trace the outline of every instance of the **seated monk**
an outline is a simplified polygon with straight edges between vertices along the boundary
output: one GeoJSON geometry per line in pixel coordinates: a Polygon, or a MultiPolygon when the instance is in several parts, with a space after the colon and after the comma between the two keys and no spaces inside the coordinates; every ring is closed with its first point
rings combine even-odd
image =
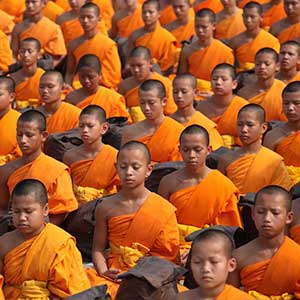
{"type": "Polygon", "coordinates": [[[65,80],[67,84],[72,84],[75,68],[81,57],[87,54],[93,54],[98,57],[103,67],[103,77],[101,83],[105,86],[109,88],[117,86],[121,79],[121,65],[118,53],[117,44],[107,36],[106,36],[99,32],[98,25],[100,18],[100,11],[98,6],[93,3],[86,3],[80,8],[79,19],[84,32],[81,36],[77,38],[70,43],[68,48],[67,69],[65,80]]]}
{"type": "Polygon", "coordinates": [[[116,191],[116,186],[119,182],[116,173],[115,165],[117,153],[117,150],[109,145],[102,144],[102,136],[108,131],[108,124],[106,121],[106,113],[102,108],[96,105],[90,105],[82,110],[79,120],[79,128],[80,134],[83,144],[77,147],[72,148],[65,153],[62,161],[70,167],[73,184],[73,189],[79,205],[100,197],[117,192],[116,191]]]}
{"type": "Polygon", "coordinates": [[[131,141],[122,146],[117,157],[117,171],[121,181],[121,188],[118,193],[109,197],[101,202],[96,209],[96,222],[94,234],[92,254],[94,266],[99,277],[96,281],[98,284],[107,283],[109,287],[109,291],[113,300],[117,287],[116,280],[119,273],[134,267],[138,259],[143,256],[157,256],[176,263],[179,252],[179,235],[175,212],[175,207],[158,195],[149,191],[144,185],[145,180],[150,174],[152,169],[150,153],[145,145],[136,141],[131,141]],[[111,252],[104,254],[108,240],[111,252]]]}
{"type": "Polygon", "coordinates": [[[91,104],[95,104],[102,107],[105,111],[108,118],[121,116],[126,117],[130,116],[126,110],[124,98],[120,94],[113,90],[100,85],[102,69],[100,62],[97,56],[92,54],[88,54],[81,57],[76,68],[76,73],[78,73],[80,84],[81,82],[82,87],[78,89],[73,91],[67,95],[65,101],[66,101],[82,109],[86,107],[91,104]]]}
{"type": "MultiPolygon", "coordinates": [[[[64,9],[53,1],[51,0],[45,0],[45,8],[44,6],[43,12],[44,16],[51,20],[51,21],[56,22],[57,19],[60,15],[64,13],[64,9]]],[[[26,12],[25,13],[26,15],[26,12]]]]}
{"type": "Polygon", "coordinates": [[[165,115],[169,115],[176,111],[176,106],[173,99],[172,92],[172,84],[169,78],[163,76],[157,72],[153,71],[152,68],[153,66],[151,56],[149,49],[141,46],[140,46],[133,49],[130,54],[128,61],[132,76],[121,81],[118,87],[118,92],[124,96],[126,101],[126,105],[129,111],[134,122],[140,121],[144,119],[145,117],[141,111],[139,104],[138,96],[138,92],[140,84],[149,79],[153,79],[158,80],[163,83],[166,91],[167,101],[166,105],[164,107],[164,111],[165,115]]]}
{"type": "Polygon", "coordinates": [[[282,43],[289,40],[295,39],[299,41],[300,31],[300,22],[299,24],[300,16],[300,0],[283,0],[284,4],[284,9],[286,16],[286,17],[272,25],[270,29],[270,33],[277,37],[280,42],[281,43],[282,43]]]}
{"type": "Polygon", "coordinates": [[[235,148],[234,150],[222,157],[219,162],[218,169],[226,175],[236,186],[242,194],[257,192],[261,188],[271,184],[275,184],[287,189],[291,187],[292,184],[282,157],[276,153],[262,146],[261,142],[261,138],[267,129],[267,124],[265,121],[265,112],[263,108],[256,104],[249,104],[240,109],[237,122],[237,128],[242,147],[235,148]]]}
{"type": "Polygon", "coordinates": [[[0,192],[1,196],[0,207],[0,215],[4,216],[8,213],[10,195],[17,183],[24,179],[31,178],[37,179],[43,182],[48,192],[49,200],[49,217],[51,222],[58,225],[62,223],[68,213],[77,209],[78,205],[72,189],[72,184],[70,174],[67,166],[56,160],[42,153],[42,147],[48,135],[46,131],[46,119],[42,113],[35,110],[26,110],[19,118],[17,124],[17,140],[23,156],[0,167],[0,192]]]}
{"type": "Polygon", "coordinates": [[[266,121],[276,120],[280,120],[285,121],[286,119],[282,109],[281,95],[283,88],[284,90],[285,85],[281,80],[275,79],[275,75],[278,69],[278,55],[274,49],[270,48],[263,48],[258,51],[255,57],[255,79],[251,81],[237,92],[238,96],[240,96],[252,103],[258,104],[263,107],[266,113],[266,121]]]}
{"type": "Polygon", "coordinates": [[[193,242],[190,255],[190,268],[192,272],[194,281],[196,282],[198,287],[181,293],[177,294],[174,300],[200,300],[204,299],[227,300],[252,300],[256,299],[246,293],[230,285],[226,284],[226,280],[229,274],[235,270],[236,266],[236,261],[232,254],[235,247],[232,237],[221,227],[216,226],[202,230],[193,242]]]}
{"type": "Polygon", "coordinates": [[[84,270],[80,253],[76,247],[75,239],[65,231],[50,223],[46,224],[46,219],[49,210],[47,190],[41,181],[34,179],[25,179],[17,184],[12,193],[12,211],[15,230],[0,237],[0,252],[1,266],[0,271],[4,276],[4,291],[5,299],[9,300],[28,299],[62,299],[82,291],[89,288],[90,284],[84,270]]]}
{"type": "Polygon", "coordinates": [[[45,6],[45,0],[26,0],[26,18],[20,23],[15,26],[12,35],[11,47],[12,49],[14,58],[16,59],[19,52],[20,42],[25,39],[30,37],[35,38],[39,41],[44,52],[50,55],[53,59],[54,66],[56,66],[66,54],[66,50],[64,42],[62,33],[60,27],[52,21],[43,15],[43,10],[45,6]]]}
{"type": "Polygon", "coordinates": [[[177,111],[169,117],[172,118],[181,124],[185,127],[196,124],[201,126],[205,128],[209,135],[210,145],[213,151],[224,145],[222,138],[219,133],[216,127],[216,124],[199,111],[196,111],[193,105],[196,92],[196,88],[197,84],[195,77],[189,74],[183,74],[181,75],[177,75],[173,81],[173,95],[175,102],[177,106],[177,111]]]}
{"type": "Polygon", "coordinates": [[[297,42],[293,40],[282,43],[281,46],[279,56],[280,70],[276,73],[276,78],[282,81],[287,84],[294,81],[300,81],[300,73],[297,68],[300,63],[300,44],[297,42]]]}
{"type": "Polygon", "coordinates": [[[1,30],[0,31],[0,75],[2,75],[8,71],[10,63],[11,65],[13,60],[12,56],[12,52],[10,48],[8,36],[1,30]]]}
{"type": "Polygon", "coordinates": [[[61,132],[69,130],[78,127],[78,121],[81,110],[77,107],[62,100],[61,96],[63,88],[63,78],[60,72],[52,70],[49,70],[44,73],[41,78],[39,84],[40,98],[42,102],[41,106],[36,108],[45,115],[47,122],[46,128],[49,134],[61,132]]]}
{"type": "Polygon", "coordinates": [[[22,40],[20,44],[19,53],[21,68],[15,72],[8,75],[15,81],[16,85],[16,100],[15,105],[16,109],[21,109],[25,108],[29,106],[36,106],[40,104],[39,95],[39,87],[38,87],[41,77],[44,72],[44,70],[38,67],[37,64],[38,60],[41,56],[40,49],[40,43],[37,39],[33,38],[27,38],[22,40]]]}
{"type": "Polygon", "coordinates": [[[235,250],[233,254],[237,261],[237,269],[229,275],[228,283],[238,287],[242,286],[248,293],[258,299],[275,299],[296,299],[300,297],[300,262],[298,258],[298,253],[300,253],[300,246],[285,235],[287,225],[291,224],[293,217],[291,210],[291,198],[288,192],[281,187],[272,185],[263,188],[256,194],[254,207],[252,211],[252,217],[258,232],[258,237],[245,245],[235,250]]]}
{"type": "Polygon", "coordinates": [[[0,1],[0,9],[2,10],[13,17],[14,18],[14,22],[17,23],[21,22],[23,18],[23,14],[25,10],[25,0],[6,0],[4,1],[0,1]]]}
{"type": "Polygon", "coordinates": [[[272,25],[286,17],[286,14],[284,10],[284,4],[283,0],[271,0],[271,1],[264,4],[263,5],[263,19],[262,26],[265,30],[269,30],[272,25]]]}
{"type": "Polygon", "coordinates": [[[218,131],[222,135],[225,146],[230,148],[234,145],[239,143],[236,126],[238,111],[244,106],[248,104],[246,100],[238,96],[233,94],[233,91],[237,85],[235,69],[232,65],[222,63],[218,65],[212,70],[211,81],[212,90],[214,94],[210,97],[197,103],[197,110],[198,110],[214,122],[218,131]]]}
{"type": "Polygon", "coordinates": [[[6,12],[4,10],[0,9],[0,30],[3,31],[10,39],[10,36],[15,25],[14,21],[14,17],[10,15],[6,12]]]}
{"type": "Polygon", "coordinates": [[[21,114],[13,109],[12,108],[12,104],[15,98],[15,84],[12,78],[6,77],[0,77],[0,134],[1,138],[0,149],[0,166],[22,155],[18,146],[16,136],[17,120],[21,114]]]}
{"type": "Polygon", "coordinates": [[[193,4],[193,6],[195,13],[196,13],[202,9],[205,8],[207,8],[211,10],[216,14],[218,13],[224,8],[223,5],[222,1],[201,0],[195,0],[193,4]]]}
{"type": "Polygon", "coordinates": [[[279,52],[280,45],[278,40],[272,35],[266,31],[261,28],[262,16],[262,6],[255,2],[249,2],[243,9],[243,17],[246,30],[238,35],[229,40],[225,42],[235,51],[235,55],[238,65],[239,71],[243,71],[254,68],[255,58],[256,53],[261,49],[265,47],[273,48],[277,52],[279,52]]]}

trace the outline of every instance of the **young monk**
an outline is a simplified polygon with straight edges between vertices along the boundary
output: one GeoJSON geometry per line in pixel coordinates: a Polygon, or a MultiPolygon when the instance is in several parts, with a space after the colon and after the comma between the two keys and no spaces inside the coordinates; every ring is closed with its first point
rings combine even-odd
{"type": "Polygon", "coordinates": [[[103,73],[102,84],[109,88],[114,87],[121,81],[121,66],[116,43],[108,37],[99,32],[98,25],[100,18],[100,11],[98,6],[93,3],[86,3],[80,8],[79,17],[80,23],[84,32],[82,35],[74,40],[69,44],[67,62],[67,70],[65,80],[67,84],[72,84],[75,67],[81,57],[87,54],[93,54],[98,57],[103,67],[103,73]]]}
{"type": "Polygon", "coordinates": [[[280,69],[276,76],[276,78],[282,81],[287,84],[294,81],[299,81],[300,79],[300,73],[297,69],[298,66],[300,62],[300,45],[298,42],[291,40],[293,41],[288,41],[283,43],[281,46],[279,56],[280,69]]]}
{"type": "Polygon", "coordinates": [[[67,95],[65,100],[70,103],[82,109],[86,107],[91,104],[95,104],[101,106],[105,111],[108,118],[121,116],[128,117],[123,97],[118,93],[111,89],[110,89],[98,84],[101,80],[102,74],[102,67],[100,63],[99,59],[96,55],[88,54],[81,57],[76,68],[76,73],[78,73],[80,84],[81,82],[82,87],[74,91],[67,95]]]}
{"type": "Polygon", "coordinates": [[[282,110],[281,98],[280,96],[285,86],[283,82],[275,78],[275,73],[279,70],[278,59],[278,55],[274,49],[270,48],[262,48],[256,53],[255,58],[255,79],[240,89],[237,94],[242,97],[246,99],[251,103],[259,104],[263,107],[266,113],[266,121],[277,120],[286,120],[282,110]]]}
{"type": "Polygon", "coordinates": [[[9,40],[7,35],[1,30],[0,31],[0,75],[2,75],[8,71],[10,63],[11,65],[12,63],[12,52],[9,44],[9,40]]]}
{"type": "Polygon", "coordinates": [[[213,94],[212,96],[202,101],[199,101],[196,108],[210,119],[216,124],[218,132],[222,135],[226,146],[230,147],[239,142],[238,141],[238,135],[236,127],[237,117],[239,110],[248,103],[245,99],[233,94],[233,91],[237,85],[235,69],[232,65],[226,64],[219,64],[213,69],[211,77],[211,83],[213,94]]]}
{"type": "Polygon", "coordinates": [[[30,37],[36,38],[40,42],[41,46],[45,53],[51,55],[54,61],[54,65],[56,66],[66,54],[66,50],[62,33],[60,27],[52,21],[47,18],[43,15],[43,10],[45,6],[45,0],[25,0],[26,8],[26,19],[20,23],[16,25],[12,33],[12,37],[11,46],[13,53],[14,58],[16,59],[19,52],[20,42],[24,39],[30,37]]]}
{"type": "Polygon", "coordinates": [[[25,179],[17,184],[12,193],[12,202],[13,222],[16,228],[15,230],[0,237],[0,271],[4,276],[5,281],[4,290],[5,299],[14,299],[31,298],[45,299],[49,297],[58,299],[62,299],[82,291],[91,287],[83,268],[81,255],[76,246],[74,238],[58,227],[50,223],[46,224],[45,219],[49,214],[47,190],[41,181],[34,179],[25,179]]]}
{"type": "Polygon", "coordinates": [[[225,283],[228,276],[236,267],[236,261],[232,254],[234,247],[234,242],[222,227],[213,226],[213,227],[202,230],[193,242],[191,250],[191,263],[190,267],[192,271],[194,280],[197,282],[198,287],[194,289],[177,294],[174,300],[203,300],[207,299],[226,300],[252,300],[256,299],[246,293],[225,283]]]}
{"type": "Polygon", "coordinates": [[[42,76],[40,80],[39,86],[40,98],[42,102],[42,106],[38,107],[37,110],[41,111],[45,115],[47,122],[46,128],[49,134],[61,132],[69,130],[78,127],[78,121],[81,110],[77,107],[62,100],[62,92],[64,83],[61,73],[57,71],[50,70],[45,72],[42,76]]]}
{"type": "Polygon", "coordinates": [[[300,246],[285,235],[286,226],[292,222],[293,216],[291,209],[291,200],[290,196],[286,190],[278,186],[271,185],[265,187],[258,192],[255,197],[255,204],[252,213],[252,217],[259,234],[258,238],[235,250],[233,254],[237,261],[237,268],[233,273],[229,275],[229,282],[237,287],[242,286],[247,291],[258,299],[262,299],[266,296],[271,298],[276,296],[282,298],[296,299],[300,297],[300,289],[299,285],[300,279],[300,266],[298,256],[300,250],[300,246]]]}
{"type": "Polygon", "coordinates": [[[77,209],[78,205],[73,192],[71,178],[69,174],[67,166],[42,153],[42,146],[48,135],[46,131],[46,120],[43,114],[35,110],[28,110],[19,117],[17,124],[17,140],[23,156],[0,167],[0,192],[1,196],[0,207],[0,216],[6,215],[9,207],[9,200],[13,190],[17,183],[24,179],[29,178],[37,179],[43,182],[48,192],[49,198],[49,216],[52,223],[59,225],[65,218],[67,213],[77,209]]]}
{"type": "Polygon", "coordinates": [[[12,77],[16,84],[16,108],[21,109],[31,105],[36,106],[40,103],[39,96],[39,90],[38,86],[42,75],[45,71],[37,66],[37,62],[41,55],[40,51],[41,49],[40,43],[37,39],[33,38],[27,38],[22,40],[20,44],[19,55],[20,59],[21,69],[11,74],[8,76],[12,77]]]}
{"type": "Polygon", "coordinates": [[[106,113],[102,108],[96,105],[90,105],[81,111],[79,122],[79,129],[81,138],[83,142],[81,146],[71,149],[65,153],[63,160],[64,163],[70,166],[73,183],[73,187],[77,201],[81,204],[99,197],[116,192],[116,187],[118,181],[114,164],[116,163],[117,150],[109,145],[104,145],[102,141],[102,137],[108,129],[108,124],[106,121],[106,113]],[[101,177],[97,175],[101,173],[101,177]]]}
{"type": "Polygon", "coordinates": [[[151,154],[152,161],[158,163],[163,162],[180,160],[178,145],[179,137],[184,127],[174,120],[164,115],[163,109],[166,104],[166,92],[163,84],[157,80],[150,79],[143,82],[139,88],[139,100],[141,109],[145,116],[145,120],[136,123],[125,127],[123,133],[122,140],[122,144],[133,140],[137,140],[147,145],[151,154]]]}
{"type": "Polygon", "coordinates": [[[282,0],[272,0],[268,2],[264,4],[263,3],[262,9],[263,7],[263,19],[262,26],[265,30],[269,30],[272,25],[286,17],[286,14],[284,10],[284,1],[282,0]]]}
{"type": "Polygon", "coordinates": [[[177,75],[173,81],[173,94],[174,100],[177,106],[177,111],[169,117],[172,118],[181,124],[185,127],[195,124],[199,125],[205,128],[208,132],[210,140],[210,145],[214,151],[215,150],[224,145],[222,138],[216,128],[216,124],[205,116],[200,111],[196,111],[193,105],[197,86],[196,78],[191,75],[187,74],[183,74],[181,75],[177,75]]]}
{"type": "Polygon", "coordinates": [[[277,37],[281,44],[282,43],[286,41],[294,39],[299,40],[300,30],[300,26],[299,22],[300,18],[300,0],[284,0],[284,8],[286,15],[286,17],[271,26],[270,31],[270,33],[277,37]]]}
{"type": "Polygon", "coordinates": [[[267,128],[267,124],[265,121],[265,112],[263,108],[256,104],[248,104],[239,111],[237,123],[237,128],[242,147],[237,148],[220,158],[218,169],[224,173],[236,186],[242,194],[250,193],[254,193],[263,187],[270,184],[276,184],[284,188],[289,189],[291,186],[291,181],[282,157],[276,153],[261,145],[261,139],[267,128]]]}
{"type": "MultiPolygon", "coordinates": [[[[145,145],[136,141],[132,141],[122,146],[118,154],[116,168],[121,181],[121,190],[116,194],[102,201],[98,206],[96,210],[96,222],[93,243],[92,255],[95,268],[98,275],[103,276],[102,281],[109,278],[115,281],[119,273],[125,271],[134,266],[139,257],[146,255],[157,256],[171,261],[176,262],[179,249],[179,236],[175,212],[175,208],[163,198],[145,188],[144,184],[145,180],[150,174],[152,169],[150,153],[145,145]],[[108,239],[110,246],[110,254],[104,256],[104,252],[108,239]]],[[[112,297],[114,300],[114,290],[109,290],[112,297]]]]}

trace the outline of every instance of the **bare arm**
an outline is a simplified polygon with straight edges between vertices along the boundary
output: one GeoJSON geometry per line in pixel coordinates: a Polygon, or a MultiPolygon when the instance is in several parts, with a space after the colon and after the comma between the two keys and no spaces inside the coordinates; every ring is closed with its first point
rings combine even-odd
{"type": "Polygon", "coordinates": [[[0,216],[3,216],[7,214],[8,213],[9,205],[9,201],[10,197],[8,188],[6,182],[7,184],[7,178],[8,180],[6,173],[5,166],[1,167],[0,168],[0,216]]]}
{"type": "Polygon", "coordinates": [[[11,38],[11,42],[10,46],[12,50],[13,57],[16,61],[17,59],[18,52],[19,46],[19,25],[16,25],[13,30],[12,33],[11,38]]]}
{"type": "Polygon", "coordinates": [[[183,48],[180,55],[178,70],[178,74],[184,74],[188,73],[189,69],[188,61],[188,57],[186,47],[183,47],[183,48]]]}
{"type": "Polygon", "coordinates": [[[118,33],[117,23],[118,19],[116,14],[115,14],[112,19],[111,28],[109,32],[109,35],[111,39],[115,39],[117,37],[118,33]]]}
{"type": "Polygon", "coordinates": [[[62,213],[60,214],[50,214],[49,217],[51,223],[56,225],[59,226],[61,225],[67,216],[67,213],[62,213]]]}
{"type": "Polygon", "coordinates": [[[68,52],[67,61],[67,68],[66,72],[65,79],[66,84],[72,85],[74,73],[76,61],[74,56],[72,52],[68,52]]]}
{"type": "Polygon", "coordinates": [[[165,176],[167,177],[162,178],[159,185],[157,193],[166,199],[169,200],[171,193],[170,189],[171,185],[169,178],[169,176],[165,176]]]}

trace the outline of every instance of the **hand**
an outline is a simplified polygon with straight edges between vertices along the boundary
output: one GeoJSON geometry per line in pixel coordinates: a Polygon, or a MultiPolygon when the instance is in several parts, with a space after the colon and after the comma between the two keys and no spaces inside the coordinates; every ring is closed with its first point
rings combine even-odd
{"type": "Polygon", "coordinates": [[[120,270],[116,269],[108,269],[108,270],[102,273],[101,276],[106,277],[109,279],[113,280],[115,282],[120,283],[121,281],[121,279],[118,279],[118,275],[120,272],[120,270]]]}

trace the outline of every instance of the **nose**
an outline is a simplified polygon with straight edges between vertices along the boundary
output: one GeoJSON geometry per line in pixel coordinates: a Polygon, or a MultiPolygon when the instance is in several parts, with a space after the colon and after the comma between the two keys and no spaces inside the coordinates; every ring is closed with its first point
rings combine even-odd
{"type": "Polygon", "coordinates": [[[264,214],[264,222],[270,222],[271,218],[271,213],[272,212],[268,211],[264,214]]]}
{"type": "Polygon", "coordinates": [[[248,129],[249,128],[245,125],[242,125],[241,127],[241,131],[242,133],[246,133],[248,129]]]}
{"type": "Polygon", "coordinates": [[[22,211],[19,215],[19,220],[24,221],[22,220],[26,220],[26,214],[23,212],[22,211]]]}

